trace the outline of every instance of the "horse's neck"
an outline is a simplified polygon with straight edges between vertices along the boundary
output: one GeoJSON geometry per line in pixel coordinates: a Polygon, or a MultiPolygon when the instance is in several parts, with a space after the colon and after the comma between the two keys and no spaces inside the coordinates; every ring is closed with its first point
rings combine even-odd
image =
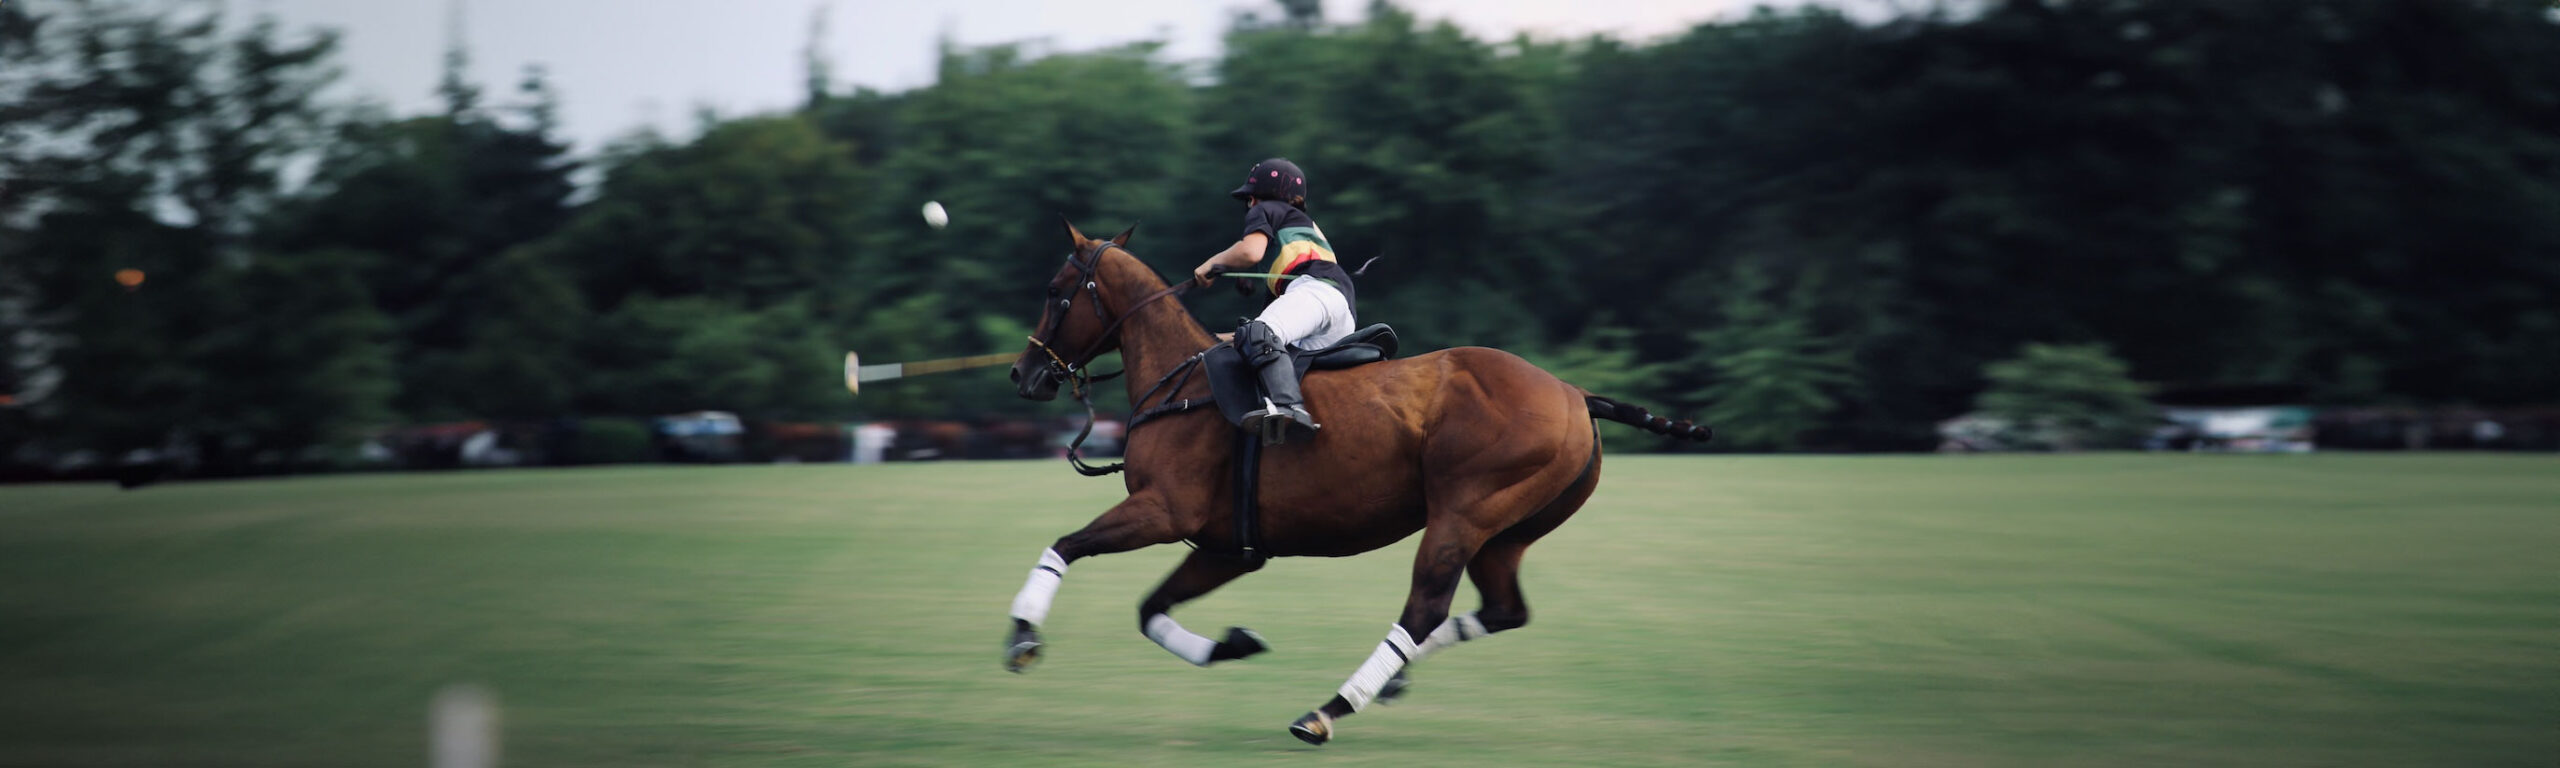
{"type": "MultiPolygon", "coordinates": [[[[1169,296],[1135,308],[1118,332],[1130,398],[1135,399],[1191,356],[1211,346],[1215,340],[1191,318],[1177,296],[1169,296]]],[[[1105,259],[1103,280],[1114,289],[1117,312],[1132,312],[1131,307],[1168,287],[1152,270],[1124,251],[1115,250],[1105,259]]]]}

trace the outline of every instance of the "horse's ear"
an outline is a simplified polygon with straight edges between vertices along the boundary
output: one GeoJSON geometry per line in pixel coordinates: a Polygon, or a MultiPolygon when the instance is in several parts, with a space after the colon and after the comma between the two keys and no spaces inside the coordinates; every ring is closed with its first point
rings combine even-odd
{"type": "Polygon", "coordinates": [[[1112,242],[1117,246],[1126,246],[1138,225],[1134,223],[1122,232],[1112,238],[1112,242]]]}
{"type": "Polygon", "coordinates": [[[1072,242],[1080,246],[1088,240],[1065,215],[1061,212],[1060,220],[1072,242]]]}

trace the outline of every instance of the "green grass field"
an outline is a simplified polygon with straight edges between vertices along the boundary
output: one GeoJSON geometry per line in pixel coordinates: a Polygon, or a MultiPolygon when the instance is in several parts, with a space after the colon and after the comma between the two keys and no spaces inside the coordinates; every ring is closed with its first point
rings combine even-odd
{"type": "Polygon", "coordinates": [[[1400,610],[1412,542],[1351,560],[1283,560],[1177,613],[1204,635],[1241,623],[1267,636],[1274,654],[1203,670],[1178,662],[1136,633],[1134,604],[1183,553],[1177,545],[1076,563],[1047,628],[1051,656],[1026,677],[999,669],[1008,603],[1039,550],[1119,497],[1118,481],[1080,479],[1056,462],[475,472],[181,484],[123,493],[104,486],[0,487],[0,765],[416,766],[425,761],[425,705],[444,683],[478,681],[502,698],[509,766],[846,765],[2229,765],[2560,765],[2560,458],[2532,456],[2113,457],[1611,458],[1598,496],[1526,560],[1532,625],[1430,659],[1408,700],[1347,719],[1332,746],[1304,747],[1282,727],[1333,692],[1400,610]]]}

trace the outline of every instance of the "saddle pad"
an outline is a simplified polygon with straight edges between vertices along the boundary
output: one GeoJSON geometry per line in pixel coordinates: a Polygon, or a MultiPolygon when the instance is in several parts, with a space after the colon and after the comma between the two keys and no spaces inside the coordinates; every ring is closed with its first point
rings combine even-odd
{"type": "MultiPolygon", "coordinates": [[[[1212,396],[1224,418],[1232,425],[1241,427],[1245,414],[1260,407],[1259,375],[1232,344],[1221,344],[1206,351],[1201,364],[1210,385],[1212,396]]],[[[1309,367],[1310,359],[1303,355],[1292,355],[1301,381],[1309,367]]]]}
{"type": "MultiPolygon", "coordinates": [[[[1232,342],[1221,342],[1204,353],[1201,365],[1209,381],[1213,398],[1225,418],[1232,424],[1241,428],[1244,414],[1260,407],[1259,376],[1232,342]]],[[[1374,324],[1356,332],[1342,342],[1320,350],[1291,349],[1296,375],[1302,382],[1311,368],[1325,370],[1351,367],[1384,360],[1393,355],[1396,339],[1393,330],[1384,324],[1374,324]]]]}
{"type": "MultiPolygon", "coordinates": [[[[1231,344],[1222,344],[1207,351],[1201,364],[1210,385],[1212,396],[1222,414],[1231,425],[1241,427],[1244,415],[1261,406],[1259,374],[1231,344]]],[[[1314,358],[1311,354],[1300,352],[1292,355],[1298,378],[1304,380],[1314,358]]],[[[1310,402],[1309,409],[1320,407],[1310,402]]],[[[1330,348],[1338,351],[1343,347],[1330,348]]]]}

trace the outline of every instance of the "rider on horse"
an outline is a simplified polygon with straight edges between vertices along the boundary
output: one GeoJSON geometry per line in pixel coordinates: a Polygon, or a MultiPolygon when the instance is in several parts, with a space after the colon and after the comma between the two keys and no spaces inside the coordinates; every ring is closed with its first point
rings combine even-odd
{"type": "MultiPolygon", "coordinates": [[[[1042,551],[1013,602],[1004,666],[1020,673],[1042,657],[1041,630],[1072,562],[1179,541],[1197,547],[1137,607],[1138,630],[1178,658],[1200,666],[1256,655],[1268,646],[1252,631],[1231,627],[1223,641],[1192,633],[1170,616],[1175,608],[1262,567],[1265,557],[1356,555],[1421,533],[1404,608],[1379,644],[1330,700],[1290,723],[1294,737],[1319,745],[1333,739],[1336,721],[1393,695],[1406,666],[1448,646],[1525,626],[1530,615],[1517,578],[1524,551],[1580,509],[1598,485],[1602,461],[1597,419],[1617,421],[1661,434],[1704,441],[1712,431],[1586,391],[1502,350],[1465,346],[1329,372],[1318,384],[1328,397],[1367,405],[1333,412],[1327,430],[1343,450],[1288,450],[1257,456],[1277,477],[1327,477],[1326,482],[1243,484],[1235,480],[1244,442],[1204,406],[1217,404],[1220,385],[1190,375],[1223,345],[1174,298],[1182,292],[1127,249],[1130,230],[1108,239],[1090,239],[1068,223],[1069,256],[1048,279],[1039,321],[1011,370],[1017,396],[1048,401],[1070,386],[1083,401],[1097,355],[1121,353],[1130,402],[1164,418],[1129,433],[1124,500],[1042,551]],[[1460,581],[1473,581],[1484,602],[1472,615],[1451,613],[1460,581]],[[1222,544],[1258,540],[1249,557],[1222,544]],[[1269,509],[1273,514],[1247,518],[1242,509],[1269,509]]],[[[1196,273],[1205,278],[1222,264],[1248,263],[1275,239],[1283,246],[1286,290],[1247,331],[1331,346],[1351,326],[1349,284],[1333,266],[1320,234],[1295,206],[1247,184],[1255,223],[1246,240],[1196,273]]],[[[1302,191],[1304,175],[1268,163],[1256,166],[1257,181],[1302,191]]]]}
{"type": "Polygon", "coordinates": [[[1244,234],[1239,241],[1203,262],[1194,271],[1195,279],[1204,284],[1214,279],[1218,271],[1235,271],[1255,267],[1276,244],[1278,277],[1267,280],[1266,289],[1274,297],[1258,317],[1241,325],[1233,336],[1239,349],[1260,373],[1264,394],[1263,407],[1245,415],[1243,427],[1248,431],[1263,431],[1263,421],[1278,418],[1312,431],[1320,426],[1305,408],[1289,346],[1315,350],[1334,344],[1356,329],[1352,275],[1338,264],[1332,247],[1305,209],[1307,185],[1304,172],[1287,159],[1271,158],[1253,166],[1245,183],[1229,193],[1247,204],[1244,234]]]}

